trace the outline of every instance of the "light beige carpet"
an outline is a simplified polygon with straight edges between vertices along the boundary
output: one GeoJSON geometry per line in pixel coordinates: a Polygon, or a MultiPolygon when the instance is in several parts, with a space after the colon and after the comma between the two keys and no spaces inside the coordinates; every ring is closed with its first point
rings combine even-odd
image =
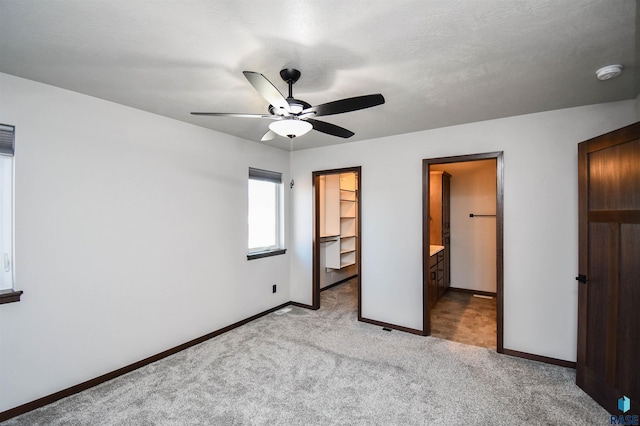
{"type": "Polygon", "coordinates": [[[297,308],[281,316],[270,314],[242,327],[109,382],[8,421],[6,425],[427,425],[435,424],[506,425],[609,424],[608,414],[574,384],[576,374],[573,370],[497,354],[493,351],[430,337],[422,337],[396,331],[386,332],[379,327],[355,321],[354,284],[350,283],[322,292],[322,310],[314,311],[297,308]]]}

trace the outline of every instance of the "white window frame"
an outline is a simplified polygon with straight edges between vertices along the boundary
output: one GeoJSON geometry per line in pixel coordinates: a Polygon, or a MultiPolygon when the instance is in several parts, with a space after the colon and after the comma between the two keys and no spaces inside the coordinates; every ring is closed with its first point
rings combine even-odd
{"type": "MultiPolygon", "coordinates": [[[[265,170],[253,168],[249,168],[248,188],[252,181],[262,181],[272,183],[274,188],[275,214],[275,221],[273,230],[275,234],[275,244],[267,246],[253,247],[248,247],[248,260],[252,259],[277,255],[286,253],[284,247],[283,225],[283,192],[282,177],[281,173],[265,170]]],[[[248,242],[249,244],[251,229],[251,224],[248,220],[248,242]]],[[[250,203],[249,196],[248,197],[248,203],[250,203]]]]}
{"type": "Polygon", "coordinates": [[[0,168],[1,178],[0,183],[2,186],[0,193],[0,228],[2,232],[0,234],[0,266],[0,274],[2,274],[0,281],[0,303],[6,303],[19,300],[19,293],[16,297],[15,286],[14,259],[14,222],[15,218],[14,211],[14,159],[15,127],[10,125],[0,124],[0,160],[3,164],[0,168]]]}

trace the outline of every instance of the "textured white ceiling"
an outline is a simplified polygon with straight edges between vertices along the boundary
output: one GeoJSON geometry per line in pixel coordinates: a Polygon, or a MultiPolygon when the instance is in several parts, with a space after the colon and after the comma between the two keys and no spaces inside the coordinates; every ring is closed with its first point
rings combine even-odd
{"type": "Polygon", "coordinates": [[[321,119],[352,130],[356,135],[347,140],[313,132],[291,141],[279,137],[267,143],[285,149],[302,149],[540,111],[635,98],[639,92],[637,0],[384,0],[349,0],[301,1],[269,0],[168,1],[128,0],[96,1],[78,0],[40,1],[0,0],[0,72],[39,81],[256,141],[266,132],[269,120],[190,116],[189,111],[266,113],[267,103],[242,76],[243,69],[264,73],[286,96],[286,86],[279,76],[280,68],[294,67],[303,72],[293,95],[314,105],[353,96],[382,92],[386,105],[321,119]],[[602,83],[595,79],[595,69],[613,63],[622,63],[626,69],[622,77],[602,83]]]}

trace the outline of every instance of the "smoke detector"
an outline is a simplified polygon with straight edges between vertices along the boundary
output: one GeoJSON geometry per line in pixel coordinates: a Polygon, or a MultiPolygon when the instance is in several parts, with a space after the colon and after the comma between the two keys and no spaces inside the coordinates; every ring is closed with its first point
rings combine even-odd
{"type": "Polygon", "coordinates": [[[611,79],[619,76],[622,72],[622,65],[617,64],[613,65],[606,66],[601,68],[596,71],[596,77],[602,81],[611,79]]]}

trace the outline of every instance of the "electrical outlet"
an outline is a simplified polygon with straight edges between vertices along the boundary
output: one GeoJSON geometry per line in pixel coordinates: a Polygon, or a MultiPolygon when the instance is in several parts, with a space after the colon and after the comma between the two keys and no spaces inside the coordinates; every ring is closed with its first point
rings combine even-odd
{"type": "Polygon", "coordinates": [[[276,293],[277,291],[277,285],[275,284],[273,284],[272,289],[272,293],[276,293]]]}

